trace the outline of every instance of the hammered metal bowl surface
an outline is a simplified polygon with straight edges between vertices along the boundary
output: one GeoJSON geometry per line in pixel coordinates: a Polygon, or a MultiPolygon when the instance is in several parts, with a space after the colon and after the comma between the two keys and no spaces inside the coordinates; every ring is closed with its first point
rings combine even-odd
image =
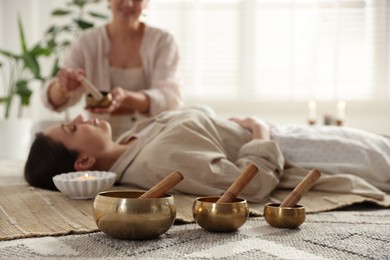
{"type": "Polygon", "coordinates": [[[172,195],[166,194],[160,198],[155,198],[139,199],[137,198],[145,192],[127,190],[119,190],[115,191],[108,191],[99,193],[96,197],[93,204],[93,213],[94,219],[99,229],[108,235],[116,238],[134,240],[142,240],[155,238],[168,231],[173,224],[176,216],[176,208],[174,203],[174,199],[172,195]]]}
{"type": "Polygon", "coordinates": [[[103,98],[101,100],[97,100],[90,94],[89,93],[86,97],[86,107],[89,108],[104,108],[109,107],[112,101],[112,97],[111,93],[107,92],[100,92],[103,94],[103,98]]]}
{"type": "Polygon", "coordinates": [[[216,232],[231,232],[236,230],[246,223],[249,215],[249,210],[248,205],[246,200],[238,198],[232,202],[228,203],[215,203],[220,197],[200,197],[195,200],[193,204],[192,211],[195,222],[204,229],[209,231],[216,232]]]}
{"type": "Polygon", "coordinates": [[[298,228],[305,220],[306,214],[305,209],[302,205],[297,205],[293,207],[279,207],[280,204],[268,204],[265,205],[263,214],[265,219],[268,224],[274,227],[283,228],[298,228]]]}

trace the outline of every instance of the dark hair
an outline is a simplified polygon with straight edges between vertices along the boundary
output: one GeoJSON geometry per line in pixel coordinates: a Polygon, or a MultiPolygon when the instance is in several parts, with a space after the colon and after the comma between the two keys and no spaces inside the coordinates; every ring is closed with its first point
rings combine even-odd
{"type": "Polygon", "coordinates": [[[35,139],[32,144],[30,150],[24,169],[24,176],[27,182],[32,186],[52,190],[57,190],[52,179],[55,175],[75,171],[74,167],[74,163],[79,155],[78,151],[68,149],[65,145],[52,139],[40,132],[36,134],[35,139]]]}

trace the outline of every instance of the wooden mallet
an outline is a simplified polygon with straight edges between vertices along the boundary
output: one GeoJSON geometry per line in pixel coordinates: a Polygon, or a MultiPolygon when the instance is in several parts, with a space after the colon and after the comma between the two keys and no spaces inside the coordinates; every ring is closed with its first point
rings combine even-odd
{"type": "Polygon", "coordinates": [[[312,169],[307,175],[293,190],[282,202],[279,207],[294,207],[300,200],[305,193],[313,186],[316,181],[320,178],[321,174],[318,170],[314,169],[312,169]]]}
{"type": "Polygon", "coordinates": [[[242,191],[258,172],[258,168],[255,165],[251,164],[249,164],[240,175],[217,201],[216,203],[228,203],[234,201],[242,191]]]}
{"type": "Polygon", "coordinates": [[[166,194],[168,190],[175,186],[177,184],[184,179],[183,175],[178,171],[174,171],[171,173],[158,183],[140,196],[139,198],[159,198],[166,194]]]}
{"type": "Polygon", "coordinates": [[[80,76],[79,79],[81,83],[81,84],[88,93],[90,93],[93,97],[95,99],[98,101],[102,99],[103,99],[104,96],[103,95],[92,83],[83,76],[80,76]]]}

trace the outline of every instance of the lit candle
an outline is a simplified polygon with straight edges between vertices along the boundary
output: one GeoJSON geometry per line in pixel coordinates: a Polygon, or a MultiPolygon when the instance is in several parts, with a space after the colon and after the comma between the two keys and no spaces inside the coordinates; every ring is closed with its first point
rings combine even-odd
{"type": "Polygon", "coordinates": [[[95,176],[91,176],[87,173],[86,173],[83,175],[76,178],[79,180],[94,180],[95,178],[95,176]]]}
{"type": "Polygon", "coordinates": [[[316,120],[317,114],[316,102],[314,100],[310,100],[308,104],[309,112],[309,124],[315,124],[316,120]]]}
{"type": "Polygon", "coordinates": [[[346,102],[344,101],[339,101],[337,104],[337,119],[342,120],[340,121],[344,121],[345,117],[346,102]]]}

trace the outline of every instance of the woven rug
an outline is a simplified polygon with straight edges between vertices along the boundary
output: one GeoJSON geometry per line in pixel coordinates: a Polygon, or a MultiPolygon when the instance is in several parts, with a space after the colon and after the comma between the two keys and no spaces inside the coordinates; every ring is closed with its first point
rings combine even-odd
{"type": "Polygon", "coordinates": [[[341,259],[345,260],[368,259],[389,259],[390,247],[390,209],[379,209],[364,203],[363,207],[354,207],[344,210],[308,214],[305,222],[297,229],[279,229],[271,227],[260,217],[252,217],[237,232],[229,233],[213,233],[205,231],[195,224],[175,225],[158,239],[143,241],[130,241],[114,239],[101,232],[96,232],[87,234],[20,239],[0,242],[0,258],[5,259],[25,258],[30,259],[161,259],[229,259],[235,260],[256,259],[341,259]]]}
{"type": "MultiPolygon", "coordinates": [[[[93,232],[98,230],[93,219],[92,210],[93,200],[77,200],[71,199],[62,193],[33,188],[25,185],[13,185],[0,187],[0,240],[6,240],[40,236],[57,235],[86,233],[93,232]]],[[[390,198],[388,195],[385,201],[377,201],[354,195],[336,194],[311,191],[302,198],[300,204],[305,206],[308,213],[318,212],[330,210],[365,201],[375,203],[382,206],[390,206],[390,198]]],[[[179,194],[174,194],[177,211],[177,219],[176,223],[188,223],[193,222],[192,211],[192,205],[196,197],[179,194]]],[[[253,216],[261,216],[265,204],[250,204],[250,211],[253,216]]],[[[289,191],[278,191],[273,192],[272,201],[282,200],[287,195],[289,191]]],[[[116,187],[116,189],[125,189],[125,187],[116,187]]]]}
{"type": "MultiPolygon", "coordinates": [[[[0,240],[9,240],[23,238],[72,234],[80,234],[94,232],[98,231],[92,216],[92,208],[93,200],[74,200],[61,193],[29,187],[25,182],[21,174],[23,166],[23,162],[13,161],[0,161],[0,240]]],[[[308,213],[322,212],[337,209],[358,203],[369,202],[384,207],[390,207],[390,196],[388,195],[384,201],[378,201],[356,195],[327,193],[310,191],[302,199],[299,204],[304,205],[308,213]]],[[[180,194],[174,194],[175,202],[177,209],[177,215],[176,224],[187,223],[193,223],[192,210],[192,205],[196,197],[180,194]]],[[[251,217],[261,216],[265,204],[250,204],[251,217]]],[[[290,191],[277,190],[272,194],[271,202],[277,202],[283,200],[290,191]]],[[[132,187],[115,187],[115,189],[129,189],[132,187]]]]}
{"type": "MultiPolygon", "coordinates": [[[[156,239],[144,241],[128,241],[111,238],[98,230],[92,218],[92,200],[73,200],[60,193],[37,189],[27,186],[21,174],[23,164],[19,162],[0,162],[0,259],[95,259],[99,258],[112,259],[388,259],[390,252],[390,207],[389,195],[384,201],[376,201],[353,195],[310,192],[304,196],[300,203],[305,206],[309,213],[319,212],[315,214],[307,214],[306,221],[297,229],[279,229],[269,226],[261,216],[263,205],[250,205],[252,216],[237,232],[227,233],[213,233],[205,231],[193,222],[191,211],[192,204],[195,197],[175,194],[178,221],[164,234],[156,239]]],[[[272,203],[285,198],[289,191],[277,191],[272,194],[272,203]]],[[[121,189],[126,187],[115,187],[121,189]]]]}

